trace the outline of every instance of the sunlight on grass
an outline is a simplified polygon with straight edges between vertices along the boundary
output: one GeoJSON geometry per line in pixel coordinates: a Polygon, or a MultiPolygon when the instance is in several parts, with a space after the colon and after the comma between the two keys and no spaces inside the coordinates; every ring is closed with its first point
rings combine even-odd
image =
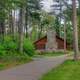
{"type": "MultiPolygon", "coordinates": [[[[36,52],[36,55],[33,56],[37,57],[53,57],[58,56],[65,55],[64,51],[55,51],[53,52],[36,52]]],[[[71,54],[72,56],[72,52],[70,51],[65,52],[68,54],[71,54]]]]}
{"type": "Polygon", "coordinates": [[[40,80],[80,80],[80,61],[74,62],[76,61],[71,61],[67,60],[69,61],[63,62],[65,63],[56,68],[44,75],[43,76],[40,80]]]}

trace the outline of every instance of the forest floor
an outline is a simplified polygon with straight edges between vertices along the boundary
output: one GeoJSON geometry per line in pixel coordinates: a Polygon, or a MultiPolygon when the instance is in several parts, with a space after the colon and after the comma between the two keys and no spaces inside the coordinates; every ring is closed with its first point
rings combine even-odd
{"type": "Polygon", "coordinates": [[[51,71],[44,75],[43,76],[40,80],[80,80],[80,60],[78,61],[68,60],[66,61],[62,64],[56,68],[51,70],[51,71]]]}
{"type": "Polygon", "coordinates": [[[17,67],[2,71],[0,71],[0,79],[3,80],[38,80],[42,75],[46,73],[53,68],[54,68],[61,64],[67,59],[67,55],[61,55],[63,56],[51,57],[46,57],[37,59],[33,59],[35,60],[31,62],[20,66],[17,66],[17,67]]]}
{"type": "Polygon", "coordinates": [[[13,67],[27,63],[33,60],[31,58],[27,58],[23,60],[18,61],[20,60],[15,60],[17,61],[13,60],[14,61],[10,60],[2,61],[0,59],[0,71],[8,69],[13,67]]]}

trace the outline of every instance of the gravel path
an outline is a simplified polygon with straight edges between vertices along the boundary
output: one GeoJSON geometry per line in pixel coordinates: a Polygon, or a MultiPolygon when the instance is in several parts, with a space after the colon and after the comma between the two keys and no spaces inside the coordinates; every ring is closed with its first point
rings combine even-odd
{"type": "Polygon", "coordinates": [[[35,60],[29,63],[19,66],[18,66],[14,68],[2,71],[0,71],[0,80],[37,80],[44,74],[53,68],[54,68],[65,61],[67,58],[65,54],[64,56],[52,57],[43,58],[39,59],[35,59],[35,60]]]}

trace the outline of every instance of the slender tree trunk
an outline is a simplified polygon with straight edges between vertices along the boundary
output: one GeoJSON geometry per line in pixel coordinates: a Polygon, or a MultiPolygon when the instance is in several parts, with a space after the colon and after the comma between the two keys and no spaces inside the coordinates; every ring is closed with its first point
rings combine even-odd
{"type": "Polygon", "coordinates": [[[61,21],[62,9],[62,0],[59,0],[60,8],[60,24],[59,33],[60,31],[59,35],[61,38],[61,23],[62,19],[61,21]]]}
{"type": "Polygon", "coordinates": [[[42,38],[41,37],[42,32],[43,28],[41,24],[40,26],[40,30],[38,35],[38,39],[42,38]]]}
{"type": "Polygon", "coordinates": [[[60,35],[60,26],[61,24],[60,23],[61,19],[59,22],[59,17],[57,16],[55,21],[55,25],[56,33],[59,37],[60,35]]]}
{"type": "Polygon", "coordinates": [[[12,36],[12,32],[13,28],[12,30],[13,26],[13,22],[12,15],[12,10],[10,8],[9,13],[9,25],[10,33],[12,36]]]}
{"type": "Polygon", "coordinates": [[[73,22],[72,20],[73,28],[73,34],[74,40],[73,38],[74,42],[74,60],[77,60],[78,58],[79,49],[78,48],[78,35],[77,22],[77,15],[76,4],[76,0],[72,0],[72,4],[73,12],[73,22]]]}
{"type": "Polygon", "coordinates": [[[25,22],[25,26],[26,34],[25,32],[26,39],[28,36],[28,31],[27,33],[28,29],[27,27],[28,25],[28,11],[26,7],[26,15],[25,22]]]}
{"type": "Polygon", "coordinates": [[[5,22],[3,21],[1,22],[0,23],[0,34],[2,41],[4,41],[5,29],[5,22]]]}
{"type": "Polygon", "coordinates": [[[24,34],[23,30],[24,32],[25,20],[25,11],[24,7],[20,9],[20,16],[19,29],[19,52],[22,53],[23,53],[23,44],[24,34]]]}
{"type": "Polygon", "coordinates": [[[28,31],[27,24],[25,28],[26,28],[26,32],[25,35],[27,39],[28,35],[27,29],[28,31]]]}
{"type": "Polygon", "coordinates": [[[16,25],[15,16],[15,9],[13,13],[14,13],[14,17],[13,15],[12,20],[13,24],[12,29],[12,35],[15,40],[16,29],[16,25]]]}
{"type": "Polygon", "coordinates": [[[79,33],[78,31],[79,37],[78,35],[79,39],[79,51],[80,49],[80,0],[78,0],[79,7],[78,12],[78,29],[79,33]]]}
{"type": "Polygon", "coordinates": [[[10,34],[13,38],[14,40],[15,36],[15,29],[16,25],[15,20],[15,10],[13,11],[14,10],[10,10],[9,15],[9,24],[10,34]],[[12,14],[13,14],[13,15],[12,16],[12,14]]]}
{"type": "Polygon", "coordinates": [[[64,16],[64,53],[66,53],[66,47],[67,49],[66,40],[66,20],[64,16]]]}

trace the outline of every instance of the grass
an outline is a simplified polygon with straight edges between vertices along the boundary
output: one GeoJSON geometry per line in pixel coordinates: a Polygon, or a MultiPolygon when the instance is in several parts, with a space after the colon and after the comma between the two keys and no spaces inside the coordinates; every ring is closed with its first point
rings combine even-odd
{"type": "Polygon", "coordinates": [[[1,62],[0,65],[0,70],[2,70],[10,68],[23,64],[27,63],[32,60],[30,59],[28,59],[24,61],[13,61],[7,62],[7,61],[5,62],[1,62]]]}
{"type": "Polygon", "coordinates": [[[43,75],[43,77],[39,80],[80,80],[80,61],[74,62],[76,61],[69,60],[67,62],[66,60],[63,64],[56,68],[47,73],[48,74],[43,75]]]}
{"type": "MultiPolygon", "coordinates": [[[[43,57],[48,57],[55,56],[59,56],[64,55],[64,52],[62,51],[59,51],[55,52],[38,52],[37,55],[34,56],[43,57]]],[[[71,52],[66,52],[69,53],[71,52]]]]}
{"type": "Polygon", "coordinates": [[[42,54],[44,56],[57,56],[64,55],[64,52],[47,52],[42,54]]]}
{"type": "Polygon", "coordinates": [[[14,67],[15,66],[27,63],[33,60],[32,59],[32,58],[28,56],[23,54],[19,55],[20,54],[13,54],[15,55],[11,54],[7,55],[5,54],[4,56],[0,56],[0,70],[2,70],[14,67]]]}

